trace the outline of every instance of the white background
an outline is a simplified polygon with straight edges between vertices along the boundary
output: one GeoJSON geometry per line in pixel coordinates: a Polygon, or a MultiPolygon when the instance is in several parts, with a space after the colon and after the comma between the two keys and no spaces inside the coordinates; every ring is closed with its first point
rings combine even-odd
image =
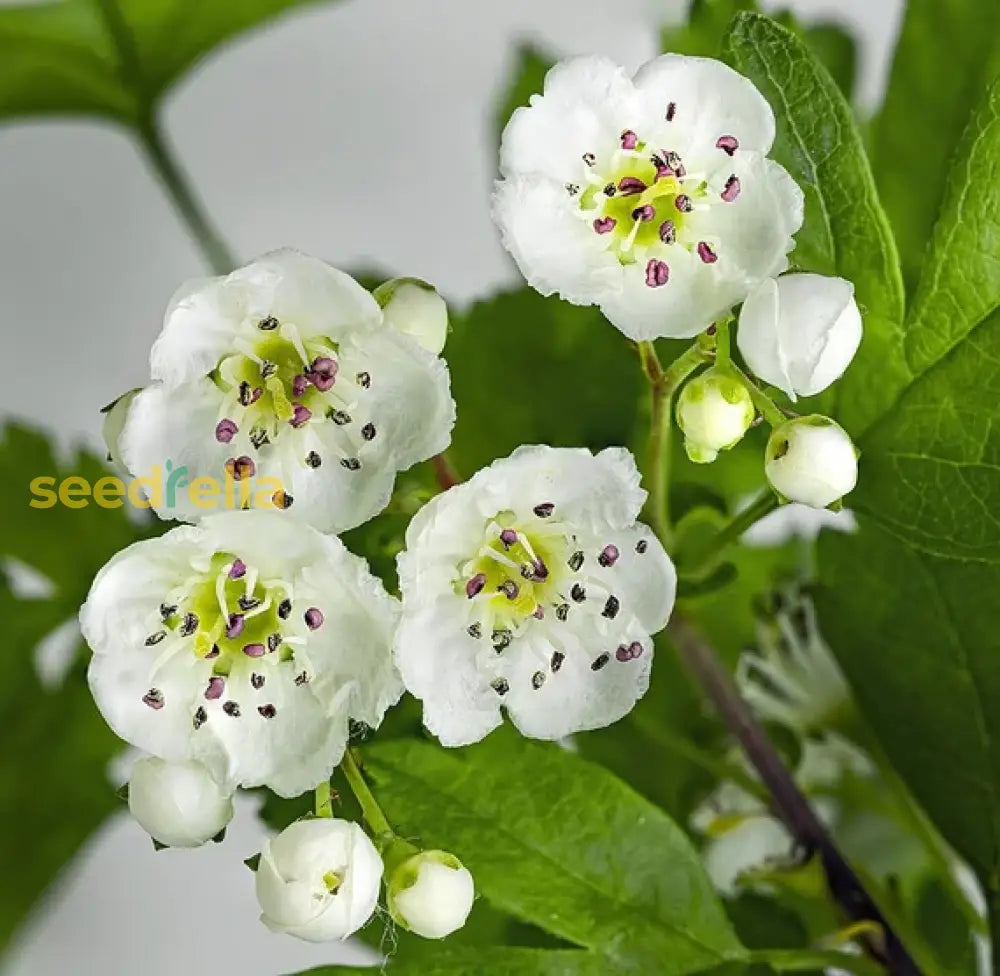
{"type": "MultiPolygon", "coordinates": [[[[166,106],[169,132],[219,226],[241,258],[292,244],[347,268],[376,267],[429,279],[454,301],[465,303],[517,279],[498,244],[488,213],[488,192],[494,169],[493,107],[519,40],[531,38],[559,54],[604,52],[632,68],[656,52],[656,25],[677,18],[682,0],[347,0],[294,14],[223,49],[184,81],[166,106]]],[[[3,346],[0,415],[18,415],[60,432],[63,440],[99,441],[99,406],[146,378],[148,352],[167,298],[183,279],[205,273],[196,250],[126,135],[92,123],[44,122],[0,129],[0,317],[3,346]]],[[[4,976],[203,976],[240,972],[241,976],[271,976],[346,958],[344,948],[315,946],[272,935],[258,924],[250,874],[241,861],[259,848],[261,834],[248,805],[241,808],[224,844],[193,852],[153,853],[148,838],[123,815],[111,821],[91,842],[26,928],[2,971],[4,976]]],[[[800,0],[792,4],[805,20],[840,19],[862,38],[860,88],[863,103],[873,105],[881,90],[902,0],[800,0]]]]}

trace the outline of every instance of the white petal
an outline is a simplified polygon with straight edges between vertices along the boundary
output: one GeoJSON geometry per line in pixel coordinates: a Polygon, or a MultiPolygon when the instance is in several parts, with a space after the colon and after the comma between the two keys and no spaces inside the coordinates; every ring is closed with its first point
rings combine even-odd
{"type": "Polygon", "coordinates": [[[651,118],[662,119],[669,103],[674,105],[673,118],[669,125],[674,125],[685,133],[690,144],[702,151],[723,152],[714,145],[720,136],[735,136],[741,148],[767,154],[775,137],[775,117],[769,105],[751,81],[718,60],[673,54],[665,54],[646,63],[636,72],[634,83],[651,118]]]}
{"type": "Polygon", "coordinates": [[[448,310],[444,300],[433,286],[417,278],[399,278],[383,283],[372,293],[382,306],[385,323],[391,328],[412,338],[434,355],[440,354],[445,344],[448,330],[448,310]]]}
{"type": "Polygon", "coordinates": [[[740,313],[737,337],[737,345],[752,373],[769,383],[781,389],[794,400],[795,396],[784,344],[780,340],[778,312],[778,291],[776,279],[767,278],[745,300],[740,313]]]}
{"type": "Polygon", "coordinates": [[[418,589],[414,594],[414,603],[402,617],[395,641],[395,661],[407,689],[424,703],[423,720],[426,727],[447,747],[466,745],[479,740],[501,724],[500,699],[489,683],[495,672],[484,666],[484,656],[493,654],[487,634],[477,640],[468,633],[469,620],[459,599],[452,594],[437,599],[422,597],[418,589]]]}
{"type": "Polygon", "coordinates": [[[543,295],[557,293],[568,302],[585,305],[598,302],[604,293],[619,288],[622,275],[622,268],[607,239],[595,233],[591,225],[579,212],[575,198],[570,196],[564,186],[543,176],[530,174],[512,176],[496,183],[492,203],[492,215],[500,230],[504,246],[511,254],[528,283],[543,295]]]}
{"type": "Polygon", "coordinates": [[[290,249],[274,251],[222,278],[193,281],[181,287],[172,300],[165,317],[163,330],[153,347],[151,362],[152,379],[179,384],[207,374],[233,349],[233,339],[241,329],[270,315],[296,326],[301,336],[324,335],[336,340],[377,327],[381,321],[381,312],[375,299],[351,277],[321,261],[290,249]]]}
{"type": "Polygon", "coordinates": [[[616,146],[622,130],[632,124],[636,102],[634,88],[624,69],[604,57],[585,56],[559,62],[546,75],[543,95],[532,95],[530,106],[517,109],[507,124],[501,137],[500,170],[506,176],[529,173],[545,175],[560,185],[580,178],[584,169],[583,154],[605,152],[616,146]]]}

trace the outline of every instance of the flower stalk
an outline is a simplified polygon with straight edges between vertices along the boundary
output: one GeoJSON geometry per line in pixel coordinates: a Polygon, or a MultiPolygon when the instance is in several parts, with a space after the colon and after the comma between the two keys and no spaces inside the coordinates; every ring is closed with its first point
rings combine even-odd
{"type": "Polygon", "coordinates": [[[382,847],[395,837],[395,833],[363,776],[357,757],[352,749],[348,748],[345,752],[341,764],[341,768],[348,783],[361,808],[364,817],[378,846],[382,847]]]}

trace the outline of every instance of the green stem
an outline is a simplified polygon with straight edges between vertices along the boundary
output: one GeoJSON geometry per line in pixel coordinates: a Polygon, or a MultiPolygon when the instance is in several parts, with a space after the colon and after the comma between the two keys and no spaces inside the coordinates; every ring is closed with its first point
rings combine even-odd
{"type": "Polygon", "coordinates": [[[681,566],[682,575],[691,578],[698,578],[710,570],[723,552],[743,535],[752,525],[777,508],[779,503],[774,493],[767,488],[748,506],[733,517],[730,522],[719,531],[699,554],[698,561],[692,566],[681,566]]]}
{"type": "Polygon", "coordinates": [[[150,111],[140,122],[138,130],[139,138],[149,160],[193,238],[199,246],[206,261],[216,274],[228,274],[236,265],[235,258],[211,223],[203,206],[179,163],[175,158],[158,123],[150,111]]]}
{"type": "Polygon", "coordinates": [[[742,382],[746,387],[757,410],[772,428],[778,427],[785,423],[788,418],[782,409],[744,372],[731,360],[726,369],[742,382]]]}
{"type": "Polygon", "coordinates": [[[394,836],[394,832],[363,776],[353,750],[349,748],[345,751],[341,764],[341,768],[350,787],[359,804],[372,833],[375,838],[386,838],[394,836]]]}
{"type": "Polygon", "coordinates": [[[985,892],[987,904],[987,914],[991,939],[993,966],[994,975],[1000,970],[1000,890],[992,889],[985,892]]]}
{"type": "Polygon", "coordinates": [[[317,818],[333,818],[332,797],[332,793],[329,780],[318,785],[315,790],[315,813],[317,818]]]}
{"type": "Polygon", "coordinates": [[[732,365],[730,335],[730,325],[728,320],[722,320],[716,324],[716,364],[717,368],[723,371],[729,370],[732,365]]]}
{"type": "Polygon", "coordinates": [[[650,520],[659,537],[667,544],[672,534],[669,511],[669,469],[672,426],[672,401],[681,384],[696,370],[711,358],[701,340],[694,343],[664,370],[652,342],[639,342],[638,347],[641,365],[650,385],[650,427],[646,474],[650,488],[649,500],[647,504],[650,520]]]}
{"type": "Polygon", "coordinates": [[[748,962],[768,965],[778,972],[790,972],[833,969],[850,971],[860,976],[883,976],[883,969],[870,959],[865,957],[832,950],[827,951],[803,949],[783,950],[751,950],[748,958],[748,962]]]}

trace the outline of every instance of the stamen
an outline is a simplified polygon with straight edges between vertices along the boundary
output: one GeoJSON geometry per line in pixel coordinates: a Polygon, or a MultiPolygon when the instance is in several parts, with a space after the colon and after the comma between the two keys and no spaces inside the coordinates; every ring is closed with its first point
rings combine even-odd
{"type": "Polygon", "coordinates": [[[303,374],[298,374],[293,378],[292,385],[292,393],[294,397],[302,397],[307,389],[308,382],[307,377],[303,374]]]}
{"type": "Polygon", "coordinates": [[[608,596],[608,597],[601,615],[608,619],[614,619],[619,611],[620,607],[620,601],[613,594],[608,596]]]}
{"type": "Polygon", "coordinates": [[[295,498],[291,495],[282,489],[273,493],[271,500],[273,507],[279,510],[285,510],[291,507],[295,498]]]}
{"type": "Polygon", "coordinates": [[[480,639],[482,635],[482,631],[480,623],[474,621],[467,629],[468,634],[475,639],[480,639]]]}
{"type": "Polygon", "coordinates": [[[228,578],[232,580],[236,580],[244,577],[247,569],[246,565],[240,558],[236,558],[230,567],[228,573],[228,578]]]}
{"type": "Polygon", "coordinates": [[[508,528],[501,531],[499,538],[504,547],[508,549],[516,543],[518,538],[517,533],[515,530],[508,528]]]}
{"type": "Polygon", "coordinates": [[[603,653],[591,663],[591,670],[596,672],[606,666],[610,659],[610,655],[607,652],[603,653]]]}
{"type": "Polygon", "coordinates": [[[227,638],[233,639],[239,636],[243,631],[245,623],[243,614],[235,613],[231,613],[229,617],[225,633],[227,638]]]}
{"type": "Polygon", "coordinates": [[[631,214],[632,218],[637,221],[647,222],[653,220],[656,214],[655,208],[650,204],[646,204],[633,210],[631,214]]]}
{"type": "Polygon", "coordinates": [[[700,258],[704,263],[709,264],[715,263],[719,257],[707,242],[702,241],[697,244],[697,252],[700,258]]]}
{"type": "Polygon", "coordinates": [[[273,633],[268,636],[267,641],[268,651],[271,653],[275,652],[281,644],[283,639],[281,633],[273,633]]]}
{"type": "Polygon", "coordinates": [[[648,543],[646,539],[641,539],[636,543],[635,550],[638,554],[645,554],[648,548],[648,543]]]}
{"type": "Polygon", "coordinates": [[[231,700],[224,703],[222,707],[223,712],[227,715],[234,718],[240,717],[241,711],[237,702],[231,700]]]}
{"type": "Polygon", "coordinates": [[[620,662],[627,662],[635,659],[642,655],[643,651],[643,645],[637,641],[627,645],[621,644],[616,651],[616,659],[620,662]]]}
{"type": "Polygon", "coordinates": [[[317,630],[323,623],[325,618],[321,610],[315,607],[311,607],[304,612],[304,620],[307,626],[311,630],[317,630]]]}
{"type": "Polygon", "coordinates": [[[268,315],[258,323],[258,328],[263,331],[273,331],[278,327],[279,323],[276,317],[268,315]]]}
{"type": "Polygon", "coordinates": [[[594,219],[593,224],[594,231],[600,234],[605,234],[611,232],[615,227],[617,223],[615,218],[608,216],[594,219]]]}
{"type": "Polygon", "coordinates": [[[617,547],[613,544],[607,544],[598,557],[598,561],[601,566],[606,568],[612,566],[618,560],[620,553],[617,547]]]}
{"type": "Polygon", "coordinates": [[[270,440],[266,430],[260,426],[254,426],[251,430],[249,436],[251,443],[255,449],[259,450],[263,445],[269,443],[270,440]]]}
{"type": "Polygon", "coordinates": [[[258,707],[258,713],[264,718],[269,720],[275,717],[276,713],[276,707],[272,704],[266,704],[258,707]]]}
{"type": "Polygon", "coordinates": [[[193,727],[196,732],[207,721],[208,715],[204,707],[200,706],[196,710],[193,716],[193,727]]]}
{"type": "Polygon", "coordinates": [[[659,235],[661,242],[668,245],[676,242],[676,231],[674,221],[669,219],[660,224],[659,235]]]}
{"type": "Polygon", "coordinates": [[[555,673],[559,671],[565,658],[565,654],[557,650],[553,652],[550,663],[551,672],[555,673]]]}
{"type": "Polygon", "coordinates": [[[249,382],[244,380],[240,382],[238,396],[240,404],[245,407],[249,406],[251,402],[252,391],[249,382]]]}
{"type": "Polygon", "coordinates": [[[261,600],[248,594],[244,594],[238,597],[237,602],[240,608],[245,612],[253,610],[261,605],[261,600]]]}
{"type": "Polygon", "coordinates": [[[225,418],[216,425],[215,435],[218,442],[223,443],[230,443],[238,431],[238,426],[234,421],[228,418],[225,418]]]}
{"type": "Polygon", "coordinates": [[[565,603],[557,605],[556,610],[556,617],[560,622],[564,622],[567,620],[570,607],[565,603]]]}
{"type": "Polygon", "coordinates": [[[616,192],[616,188],[614,183],[609,183],[605,185],[603,190],[604,194],[609,197],[613,197],[616,192]]]}
{"type": "Polygon", "coordinates": [[[160,606],[159,610],[161,617],[165,622],[177,612],[177,605],[162,603],[160,606]]]}
{"type": "Polygon", "coordinates": [[[194,633],[198,627],[199,619],[196,614],[189,612],[184,617],[179,631],[180,635],[186,637],[194,633]]]}
{"type": "Polygon", "coordinates": [[[674,202],[675,208],[682,213],[690,213],[693,209],[693,204],[689,196],[685,194],[680,194],[675,197],[674,202]]]}
{"type": "Polygon", "coordinates": [[[243,646],[243,652],[247,657],[254,658],[258,658],[263,657],[266,652],[263,644],[259,643],[251,643],[243,646]]]}
{"type": "Polygon", "coordinates": [[[213,644],[212,648],[205,656],[205,660],[209,660],[214,659],[219,657],[220,653],[220,649],[217,644],[213,644]]]}
{"type": "Polygon", "coordinates": [[[282,619],[288,619],[292,609],[292,601],[286,598],[280,602],[277,608],[277,614],[282,619]]]}
{"type": "Polygon", "coordinates": [[[544,619],[545,613],[544,608],[541,604],[537,604],[532,614],[534,618],[539,620],[544,619]]]}
{"type": "Polygon", "coordinates": [[[650,287],[659,287],[665,285],[669,279],[669,267],[665,262],[651,257],[646,266],[645,279],[646,285],[650,287]]]}
{"type": "Polygon", "coordinates": [[[142,698],[143,703],[154,710],[158,710],[162,709],[165,703],[163,692],[156,688],[150,688],[146,694],[142,698]]]}
{"type": "Polygon", "coordinates": [[[568,565],[573,572],[578,572],[584,563],[584,553],[578,550],[571,555],[568,561],[568,565]]]}
{"type": "Polygon", "coordinates": [[[260,367],[260,375],[262,380],[266,380],[277,373],[277,364],[270,361],[264,360],[260,367]]]}
{"type": "Polygon", "coordinates": [[[733,173],[727,180],[721,193],[721,198],[726,202],[732,202],[736,200],[741,190],[741,185],[738,177],[733,173]]]}
{"type": "Polygon", "coordinates": [[[580,185],[573,183],[566,183],[565,188],[570,196],[575,196],[579,194],[580,190],[580,185]]]}
{"type": "Polygon", "coordinates": [[[590,167],[594,165],[596,161],[596,157],[594,153],[590,152],[585,152],[582,157],[585,164],[590,167]]]}
{"type": "Polygon", "coordinates": [[[338,363],[330,357],[320,357],[314,360],[306,374],[309,381],[321,392],[327,392],[334,385],[338,370],[338,363]]]}
{"type": "Polygon", "coordinates": [[[676,151],[671,150],[665,153],[665,164],[676,177],[680,178],[686,176],[686,171],[680,156],[676,151]]]}
{"type": "Polygon", "coordinates": [[[366,423],[361,430],[361,436],[366,441],[372,441],[375,437],[377,432],[373,423],[366,423]]]}
{"type": "Polygon", "coordinates": [[[624,130],[621,135],[621,146],[623,150],[630,151],[635,150],[638,143],[638,138],[635,132],[631,130],[624,130]]]}
{"type": "Polygon", "coordinates": [[[468,598],[471,599],[478,595],[482,591],[486,584],[486,574],[479,572],[467,581],[465,589],[468,598]]]}
{"type": "Polygon", "coordinates": [[[630,176],[626,176],[621,179],[618,184],[618,189],[625,195],[632,195],[642,193],[647,189],[647,185],[641,179],[630,176]]]}
{"type": "Polygon", "coordinates": [[[220,676],[214,676],[209,679],[208,685],[204,693],[204,697],[208,700],[216,700],[222,696],[225,686],[225,679],[220,676]]]}
{"type": "Polygon", "coordinates": [[[498,587],[498,591],[503,592],[509,601],[516,600],[520,592],[518,585],[513,580],[506,580],[498,587]]]}
{"type": "Polygon", "coordinates": [[[510,645],[513,635],[509,629],[499,629],[492,632],[491,639],[494,650],[499,654],[510,645]]]}
{"type": "Polygon", "coordinates": [[[298,428],[304,425],[311,418],[312,413],[308,408],[301,404],[295,404],[293,408],[293,415],[289,422],[293,428],[298,428]]]}
{"type": "Polygon", "coordinates": [[[491,686],[496,693],[501,696],[505,695],[509,690],[509,684],[507,680],[502,678],[498,678],[491,681],[491,686]]]}
{"type": "Polygon", "coordinates": [[[540,689],[544,683],[546,675],[541,671],[536,671],[532,677],[532,687],[536,690],[540,689]]]}
{"type": "Polygon", "coordinates": [[[356,458],[342,458],[340,464],[346,469],[350,471],[356,471],[360,469],[362,463],[356,458]]]}
{"type": "Polygon", "coordinates": [[[264,675],[257,673],[252,673],[250,680],[251,685],[255,690],[259,690],[265,685],[265,679],[264,675]]]}
{"type": "Polygon", "coordinates": [[[167,630],[160,630],[148,636],[145,640],[145,646],[150,647],[154,646],[162,641],[167,635],[167,630]]]}
{"type": "Polygon", "coordinates": [[[676,102],[669,102],[666,109],[665,116],[665,120],[669,122],[673,121],[675,117],[676,111],[676,102]]]}
{"type": "Polygon", "coordinates": [[[533,513],[540,518],[548,518],[553,514],[555,506],[554,503],[548,502],[547,502],[536,505],[533,509],[533,513]]]}
{"type": "Polygon", "coordinates": [[[356,381],[358,385],[365,389],[370,388],[371,382],[370,374],[366,371],[361,371],[356,376],[356,381]]]}
{"type": "Polygon", "coordinates": [[[327,414],[328,418],[340,427],[351,423],[351,416],[342,410],[330,410],[327,414]]]}
{"type": "Polygon", "coordinates": [[[254,461],[249,457],[244,455],[237,458],[230,458],[225,463],[225,471],[236,481],[240,481],[254,476],[256,469],[254,461]]]}
{"type": "Polygon", "coordinates": [[[315,469],[321,466],[321,457],[316,451],[310,451],[305,458],[305,464],[310,468],[315,469]]]}
{"type": "Polygon", "coordinates": [[[586,590],[581,584],[575,583],[571,589],[570,594],[572,601],[579,603],[585,601],[586,597],[586,590]]]}
{"type": "Polygon", "coordinates": [[[309,679],[309,675],[305,670],[297,674],[294,680],[294,684],[297,686],[301,686],[307,683],[309,679]]]}
{"type": "Polygon", "coordinates": [[[733,135],[724,135],[719,137],[716,143],[717,148],[722,149],[728,156],[733,156],[739,146],[738,140],[733,135]]]}

